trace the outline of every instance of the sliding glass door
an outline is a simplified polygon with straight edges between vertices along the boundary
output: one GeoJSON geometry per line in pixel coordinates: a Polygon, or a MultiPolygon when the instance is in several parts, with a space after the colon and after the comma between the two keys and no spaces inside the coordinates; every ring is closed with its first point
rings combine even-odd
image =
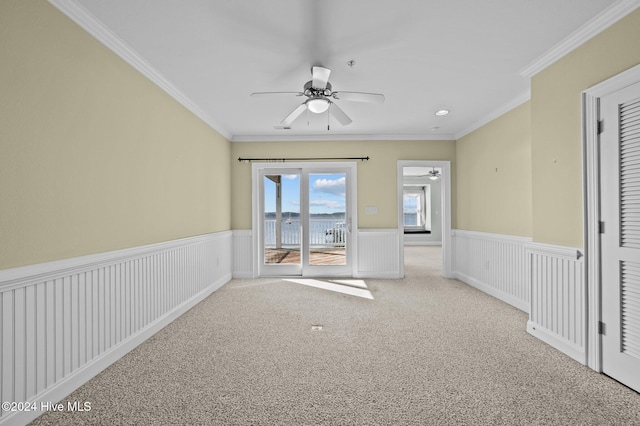
{"type": "Polygon", "coordinates": [[[260,276],[351,276],[353,272],[352,261],[352,229],[353,225],[352,210],[352,167],[340,167],[332,163],[308,166],[270,167],[266,165],[258,170],[256,183],[259,184],[257,214],[260,276]]]}

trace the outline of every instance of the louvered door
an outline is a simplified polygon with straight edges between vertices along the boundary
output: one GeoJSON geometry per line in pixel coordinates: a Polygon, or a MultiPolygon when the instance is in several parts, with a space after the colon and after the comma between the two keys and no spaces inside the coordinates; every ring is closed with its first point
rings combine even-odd
{"type": "Polygon", "coordinates": [[[601,161],[601,213],[604,229],[601,239],[602,263],[602,315],[604,326],[602,340],[603,372],[640,392],[640,82],[601,99],[602,132],[600,139],[601,161]]]}

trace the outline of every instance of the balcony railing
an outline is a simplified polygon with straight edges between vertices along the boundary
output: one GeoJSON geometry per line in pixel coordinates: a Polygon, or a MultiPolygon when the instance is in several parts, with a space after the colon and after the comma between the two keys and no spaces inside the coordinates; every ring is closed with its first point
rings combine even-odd
{"type": "MultiPolygon", "coordinates": [[[[309,241],[310,247],[344,247],[346,243],[346,229],[344,221],[333,219],[315,219],[311,218],[309,222],[309,241]]],[[[281,247],[299,247],[301,244],[300,234],[301,228],[299,219],[283,219],[281,223],[281,238],[280,243],[281,247]]],[[[264,219],[264,245],[268,248],[273,248],[277,246],[276,235],[276,219],[264,219]]]]}

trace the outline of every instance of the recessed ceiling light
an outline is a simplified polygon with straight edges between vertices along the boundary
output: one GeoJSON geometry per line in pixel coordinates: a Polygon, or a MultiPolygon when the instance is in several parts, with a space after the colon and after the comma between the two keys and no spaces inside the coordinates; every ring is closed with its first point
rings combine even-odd
{"type": "Polygon", "coordinates": [[[442,116],[446,115],[450,113],[450,110],[446,109],[441,109],[435,112],[436,117],[437,116],[442,116]]]}

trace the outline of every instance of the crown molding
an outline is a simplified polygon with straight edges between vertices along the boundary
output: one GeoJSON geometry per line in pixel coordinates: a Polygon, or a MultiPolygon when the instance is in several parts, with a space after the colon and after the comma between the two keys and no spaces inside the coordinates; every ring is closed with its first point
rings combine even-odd
{"type": "Polygon", "coordinates": [[[419,134],[399,134],[395,135],[383,134],[342,134],[320,135],[286,135],[235,135],[229,140],[233,143],[254,142],[297,142],[320,141],[412,141],[416,140],[429,141],[452,141],[456,140],[454,135],[450,134],[429,135],[419,134]]]}
{"type": "Polygon", "coordinates": [[[467,128],[455,134],[455,139],[458,140],[501,116],[526,102],[530,100],[531,96],[530,90],[527,90],[516,97],[485,116],[467,128]]]}
{"type": "Polygon", "coordinates": [[[530,78],[600,33],[639,7],[640,7],[640,0],[620,0],[587,22],[559,43],[544,53],[544,54],[520,71],[519,74],[526,78],[530,78]]]}
{"type": "MultiPolygon", "coordinates": [[[[342,135],[338,134],[324,135],[233,135],[201,109],[157,70],[86,9],[76,0],[47,0],[55,7],[108,48],[150,80],[221,135],[231,142],[311,141],[356,140],[457,140],[495,119],[530,99],[530,91],[523,93],[486,116],[468,128],[455,134],[446,134],[436,135],[432,134],[354,135],[342,135]]],[[[520,71],[520,75],[529,78],[536,74],[607,28],[639,7],[640,0],[620,0],[592,19],[529,65],[520,71]]]]}
{"type": "Polygon", "coordinates": [[[212,128],[228,140],[232,139],[231,135],[220,125],[194,103],[155,68],[141,57],[134,49],[129,46],[105,25],[75,0],[48,0],[51,4],[126,62],[137,70],[212,128]]]}

